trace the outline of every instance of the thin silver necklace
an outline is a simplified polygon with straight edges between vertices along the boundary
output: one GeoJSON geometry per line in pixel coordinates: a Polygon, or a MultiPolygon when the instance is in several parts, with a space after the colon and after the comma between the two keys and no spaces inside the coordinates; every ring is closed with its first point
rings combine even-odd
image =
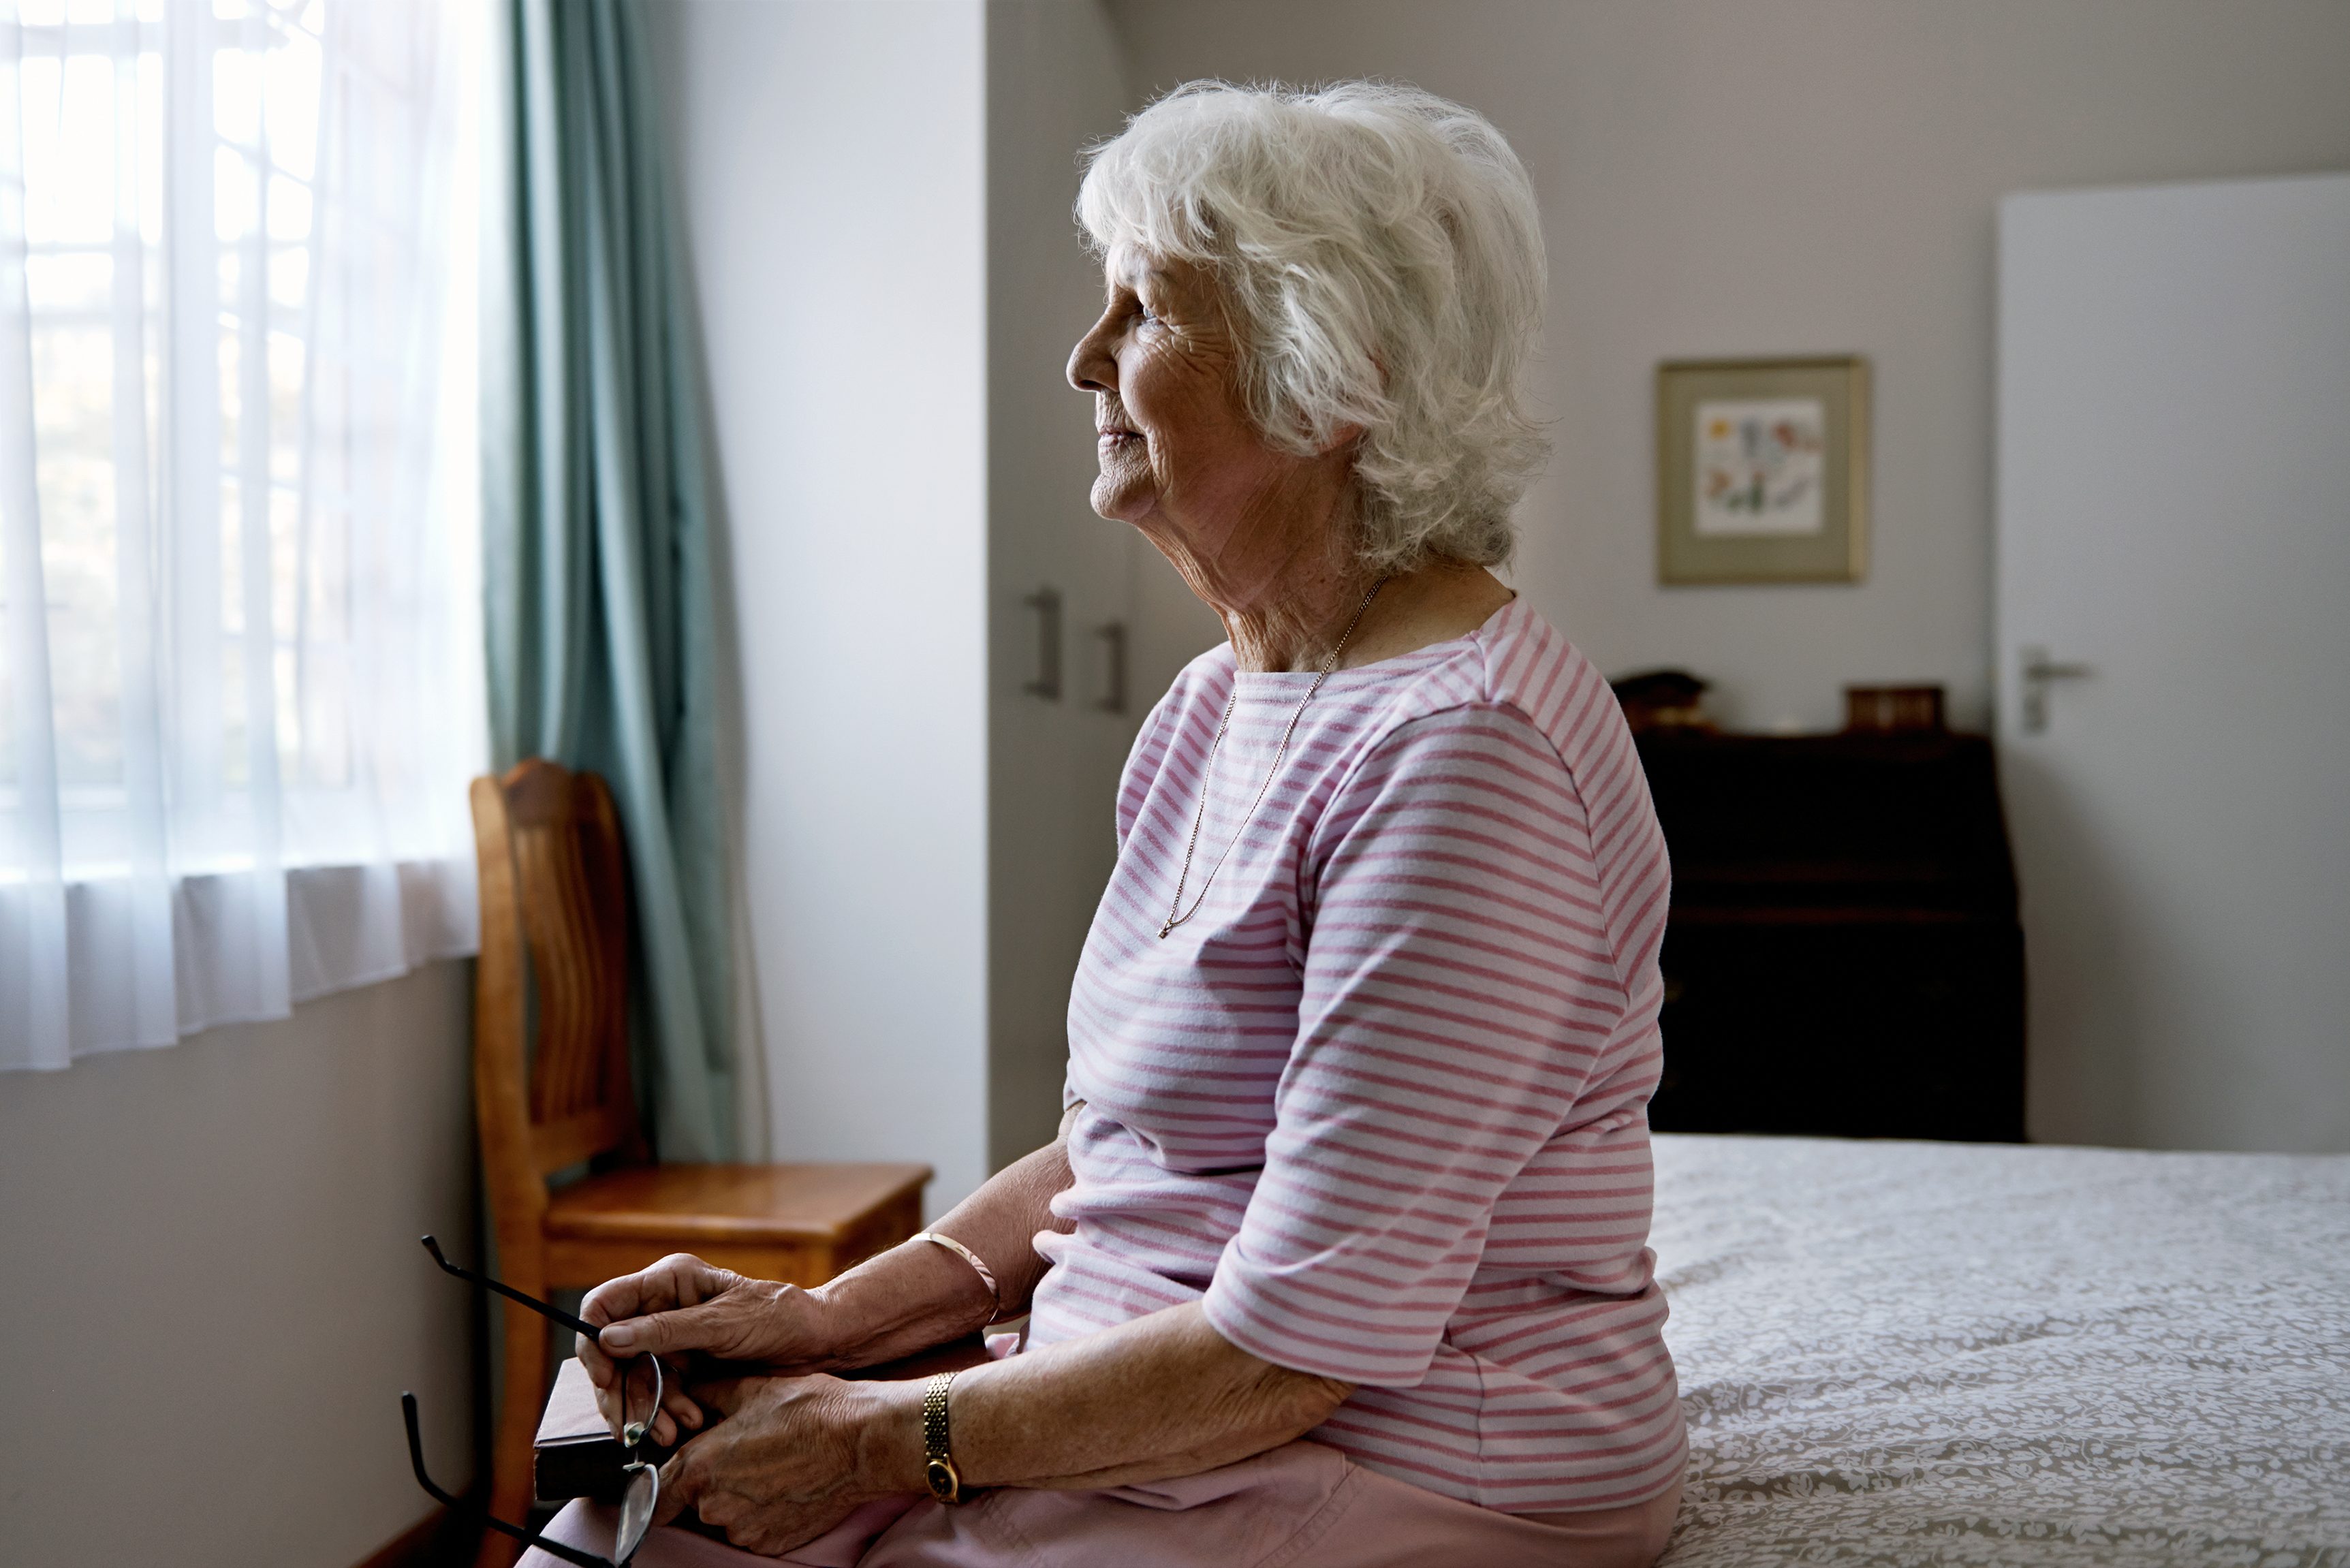
{"type": "Polygon", "coordinates": [[[1232,839],[1207,875],[1189,911],[1181,909],[1182,899],[1208,804],[1213,765],[1235,707],[1240,685],[1236,668],[1233,685],[1202,770],[1201,796],[1169,914],[1158,934],[1162,940],[1198,913],[1225,860],[1240,842],[1275,777],[1294,732],[1306,708],[1336,666],[1348,640],[1387,579],[1383,578],[1373,584],[1285,726],[1264,781],[1232,839]]]}

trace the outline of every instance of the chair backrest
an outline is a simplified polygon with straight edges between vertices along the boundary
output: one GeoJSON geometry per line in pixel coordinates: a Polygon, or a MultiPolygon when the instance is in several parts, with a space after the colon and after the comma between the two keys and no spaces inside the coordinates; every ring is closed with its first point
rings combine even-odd
{"type": "Polygon", "coordinates": [[[644,1158],[629,1078],[627,1020],[628,931],[624,848],[609,790],[599,776],[529,758],[502,776],[474,779],[470,792],[477,840],[481,933],[476,991],[475,1085],[486,1178],[501,1228],[544,1211],[546,1174],[610,1150],[644,1158]]]}

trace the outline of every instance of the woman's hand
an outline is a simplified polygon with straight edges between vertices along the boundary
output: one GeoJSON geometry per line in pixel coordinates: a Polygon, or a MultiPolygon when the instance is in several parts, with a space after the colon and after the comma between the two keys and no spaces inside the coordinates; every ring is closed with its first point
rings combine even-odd
{"type": "Polygon", "coordinates": [[[723,1417],[677,1452],[662,1468],[656,1523],[691,1511],[741,1549],[776,1556],[819,1536],[873,1498],[920,1489],[920,1416],[907,1391],[919,1397],[919,1384],[858,1384],[816,1376],[782,1378],[745,1377],[697,1386],[696,1396],[723,1417]]]}
{"type": "Polygon", "coordinates": [[[599,1409],[619,1436],[625,1418],[621,1365],[637,1356],[657,1354],[665,1363],[665,1397],[650,1433],[657,1443],[669,1447],[682,1431],[697,1431],[705,1424],[701,1407],[686,1391],[683,1373],[690,1352],[787,1370],[823,1365],[834,1351],[825,1334],[819,1303],[796,1286],[746,1278],[688,1254],[672,1254],[645,1271],[607,1282],[587,1295],[580,1315],[602,1329],[598,1340],[577,1336],[577,1354],[596,1387],[599,1409]]]}

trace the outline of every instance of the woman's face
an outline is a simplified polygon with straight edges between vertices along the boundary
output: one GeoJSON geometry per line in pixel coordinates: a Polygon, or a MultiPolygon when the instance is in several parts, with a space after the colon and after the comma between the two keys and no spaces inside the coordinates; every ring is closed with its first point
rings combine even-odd
{"type": "Polygon", "coordinates": [[[1247,608],[1277,591],[1279,578],[1308,552],[1317,560],[1328,551],[1334,504],[1347,484],[1345,457],[1301,458],[1274,450],[1260,436],[1240,398],[1241,352],[1211,274],[1191,264],[1154,259],[1120,247],[1105,261],[1106,303],[1102,316],[1072,353],[1067,374],[1075,388],[1094,393],[1099,471],[1090,494],[1097,514],[1140,528],[1174,563],[1202,597],[1221,608],[1247,608]]]}

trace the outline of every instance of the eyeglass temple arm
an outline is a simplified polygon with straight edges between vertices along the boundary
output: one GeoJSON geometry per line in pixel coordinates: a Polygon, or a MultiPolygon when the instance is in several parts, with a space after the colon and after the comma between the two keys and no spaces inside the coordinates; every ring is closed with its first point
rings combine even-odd
{"type": "Polygon", "coordinates": [[[455,1264],[447,1260],[434,1236],[428,1234],[421,1238],[421,1243],[442,1270],[454,1276],[481,1285],[536,1312],[594,1342],[598,1340],[599,1330],[583,1319],[490,1278],[455,1264]]]}
{"type": "MultiPolygon", "coordinates": [[[[484,1509],[480,1510],[484,1524],[524,1543],[534,1546],[579,1568],[616,1568],[609,1559],[594,1555],[504,1521],[484,1509]]],[[[404,1391],[400,1399],[413,1472],[424,1490],[444,1505],[462,1513],[469,1511],[469,1505],[442,1489],[428,1475],[421,1454],[417,1402],[412,1393],[404,1391]]]]}

